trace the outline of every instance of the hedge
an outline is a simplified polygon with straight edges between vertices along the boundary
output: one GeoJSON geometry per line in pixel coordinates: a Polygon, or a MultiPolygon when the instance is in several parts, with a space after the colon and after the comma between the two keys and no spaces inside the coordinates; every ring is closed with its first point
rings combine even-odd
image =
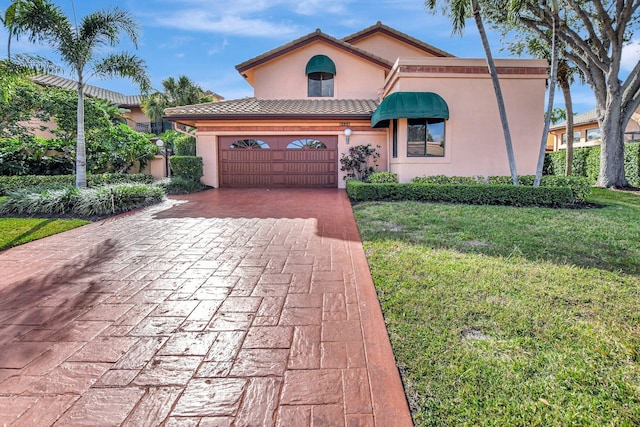
{"type": "Polygon", "coordinates": [[[170,160],[171,162],[171,170],[173,176],[193,181],[198,182],[203,175],[203,161],[202,157],[190,156],[172,156],[170,160]]]}
{"type": "MultiPolygon", "coordinates": [[[[52,187],[71,186],[75,184],[75,175],[24,175],[20,176],[0,176],[0,195],[5,195],[9,192],[32,187],[37,187],[41,188],[52,187]]],[[[150,184],[154,182],[153,176],[146,174],[116,174],[109,173],[105,174],[87,174],[87,186],[92,187],[107,185],[125,183],[131,183],[150,184]]]]}
{"type": "MultiPolygon", "coordinates": [[[[599,174],[600,160],[600,146],[581,148],[574,149],[572,164],[572,175],[588,178],[590,184],[594,184],[597,180],[599,174]]],[[[625,175],[629,183],[640,188],[640,143],[627,143],[624,148],[625,175]]],[[[545,175],[565,176],[566,150],[546,154],[544,170],[545,175]]]]}
{"type": "Polygon", "coordinates": [[[459,203],[483,205],[538,206],[558,207],[570,204],[575,201],[570,187],[542,187],[504,185],[500,184],[493,185],[467,184],[432,184],[410,183],[395,184],[391,183],[375,184],[365,183],[355,180],[347,180],[347,193],[351,200],[356,202],[380,200],[395,201],[403,201],[407,200],[427,202],[438,202],[459,203]]]}
{"type": "MultiPolygon", "coordinates": [[[[459,176],[450,176],[438,175],[436,176],[428,176],[416,177],[412,179],[412,183],[431,184],[465,184],[469,185],[476,184],[489,184],[512,185],[512,178],[509,176],[493,176],[487,177],[477,176],[473,177],[459,176]]],[[[541,186],[550,187],[567,187],[571,188],[575,202],[583,202],[589,194],[591,189],[590,181],[587,178],[576,176],[567,177],[563,176],[543,176],[541,180],[541,186]]],[[[518,177],[520,185],[525,186],[533,186],[535,177],[532,175],[522,175],[518,177]]]]}

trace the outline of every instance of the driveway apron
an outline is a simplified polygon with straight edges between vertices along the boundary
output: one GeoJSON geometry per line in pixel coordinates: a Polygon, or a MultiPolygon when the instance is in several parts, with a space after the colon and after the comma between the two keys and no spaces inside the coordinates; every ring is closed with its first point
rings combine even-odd
{"type": "Polygon", "coordinates": [[[411,418],[349,202],[343,190],[261,190],[211,190],[193,195],[173,197],[160,205],[101,221],[5,251],[0,253],[0,425],[24,426],[69,425],[268,426],[410,426],[411,418]]]}

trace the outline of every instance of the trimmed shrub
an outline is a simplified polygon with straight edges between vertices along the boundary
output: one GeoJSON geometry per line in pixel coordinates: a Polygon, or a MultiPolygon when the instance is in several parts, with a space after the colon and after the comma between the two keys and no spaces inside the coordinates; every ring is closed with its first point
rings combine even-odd
{"type": "Polygon", "coordinates": [[[188,180],[178,177],[174,177],[159,181],[154,184],[164,190],[165,194],[188,194],[201,191],[207,188],[207,186],[199,182],[188,180]]]}
{"type": "Polygon", "coordinates": [[[625,145],[625,172],[627,179],[632,186],[640,187],[640,143],[631,143],[625,145]]]}
{"type": "MultiPolygon", "coordinates": [[[[595,184],[599,175],[600,159],[600,146],[580,148],[574,150],[572,165],[572,175],[588,178],[589,184],[595,184]]],[[[640,143],[629,143],[625,145],[624,157],[626,178],[631,185],[640,186],[640,143]]],[[[545,175],[565,176],[565,151],[558,151],[560,152],[547,153],[545,157],[545,167],[544,171],[545,175]]]]}
{"type": "Polygon", "coordinates": [[[476,184],[484,182],[482,177],[451,176],[441,175],[434,175],[432,176],[428,176],[414,177],[411,181],[412,183],[421,184],[476,184]]]}
{"type": "MultiPolygon", "coordinates": [[[[0,196],[13,191],[32,188],[44,189],[49,188],[58,188],[66,186],[73,186],[75,182],[75,175],[53,175],[49,176],[39,175],[25,175],[21,176],[0,176],[0,196]]],[[[87,174],[87,183],[89,187],[122,183],[131,183],[150,184],[154,182],[153,176],[145,174],[87,174]]]]}
{"type": "Polygon", "coordinates": [[[368,178],[368,182],[373,183],[398,183],[398,174],[391,172],[373,172],[368,178]]]}
{"type": "Polygon", "coordinates": [[[173,148],[173,154],[177,156],[196,156],[196,141],[195,137],[173,130],[167,130],[158,137],[165,142],[171,144],[173,148]]]}
{"type": "Polygon", "coordinates": [[[573,193],[569,187],[541,187],[502,185],[456,184],[422,184],[418,183],[396,184],[369,184],[350,179],[347,183],[347,193],[351,200],[358,202],[365,201],[383,200],[394,201],[407,200],[427,202],[442,202],[487,205],[536,206],[560,207],[574,202],[573,193]]]}
{"type": "Polygon", "coordinates": [[[172,156],[170,160],[171,162],[171,167],[172,175],[176,176],[176,177],[198,182],[203,175],[203,161],[202,157],[190,156],[172,156]]]}
{"type": "MultiPolygon", "coordinates": [[[[568,187],[571,189],[575,202],[580,202],[584,201],[591,191],[591,184],[587,178],[576,176],[564,177],[566,176],[543,176],[541,180],[541,186],[548,187],[568,187]]],[[[493,176],[488,178],[488,184],[512,185],[512,178],[505,176],[493,176]]],[[[518,177],[520,186],[533,186],[535,178],[533,175],[524,175],[518,177]]]]}

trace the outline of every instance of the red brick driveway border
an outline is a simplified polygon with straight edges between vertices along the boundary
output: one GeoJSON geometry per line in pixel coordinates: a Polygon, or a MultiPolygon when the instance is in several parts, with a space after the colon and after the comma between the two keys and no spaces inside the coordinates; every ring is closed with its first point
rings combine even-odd
{"type": "Polygon", "coordinates": [[[411,426],[412,421],[355,221],[344,190],[290,190],[212,190],[192,195],[174,197],[154,207],[102,221],[0,252],[0,425],[32,426],[37,425],[297,426],[411,426]]]}

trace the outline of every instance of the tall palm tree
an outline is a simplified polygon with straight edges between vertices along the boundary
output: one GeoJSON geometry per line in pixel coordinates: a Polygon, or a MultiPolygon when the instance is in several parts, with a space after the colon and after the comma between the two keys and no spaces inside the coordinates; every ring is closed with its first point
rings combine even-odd
{"type": "Polygon", "coordinates": [[[49,0],[13,0],[13,3],[20,3],[12,22],[14,31],[27,35],[31,41],[40,41],[48,45],[57,52],[62,63],[67,65],[76,78],[78,99],[77,112],[76,177],[76,187],[86,187],[86,157],[84,123],[84,84],[90,77],[125,77],[138,84],[144,93],[151,86],[144,61],[134,55],[125,52],[109,54],[100,58],[98,54],[105,46],[114,47],[120,42],[121,33],[125,33],[137,48],[138,26],[128,12],[117,7],[112,9],[94,12],[84,17],[77,26],[72,25],[72,21],[55,5],[49,0]]]}
{"type": "Polygon", "coordinates": [[[566,120],[565,134],[566,136],[566,143],[565,176],[572,176],[573,149],[574,139],[574,117],[572,100],[570,87],[573,83],[576,75],[579,75],[579,70],[571,65],[568,60],[564,58],[560,58],[558,63],[557,74],[557,81],[562,91],[565,102],[566,120]]]}
{"type": "Polygon", "coordinates": [[[453,32],[461,34],[465,27],[465,22],[466,18],[473,16],[482,42],[485,53],[490,74],[494,89],[505,140],[505,144],[512,180],[514,185],[518,185],[518,180],[517,171],[511,136],[503,97],[497,71],[487,36],[482,17],[478,0],[443,0],[439,2],[436,0],[425,0],[425,6],[433,11],[440,3],[452,21],[453,27],[453,32]]]}
{"type": "MultiPolygon", "coordinates": [[[[551,73],[549,81],[549,90],[547,112],[545,116],[544,126],[541,141],[539,154],[534,182],[534,186],[539,186],[541,182],[546,147],[555,93],[555,89],[557,78],[558,54],[558,42],[559,20],[559,9],[557,0],[551,0],[551,10],[553,22],[552,31],[551,64],[551,73]]],[[[542,7],[547,7],[546,2],[542,7]]],[[[567,140],[570,138],[567,134],[567,140]]]]}

